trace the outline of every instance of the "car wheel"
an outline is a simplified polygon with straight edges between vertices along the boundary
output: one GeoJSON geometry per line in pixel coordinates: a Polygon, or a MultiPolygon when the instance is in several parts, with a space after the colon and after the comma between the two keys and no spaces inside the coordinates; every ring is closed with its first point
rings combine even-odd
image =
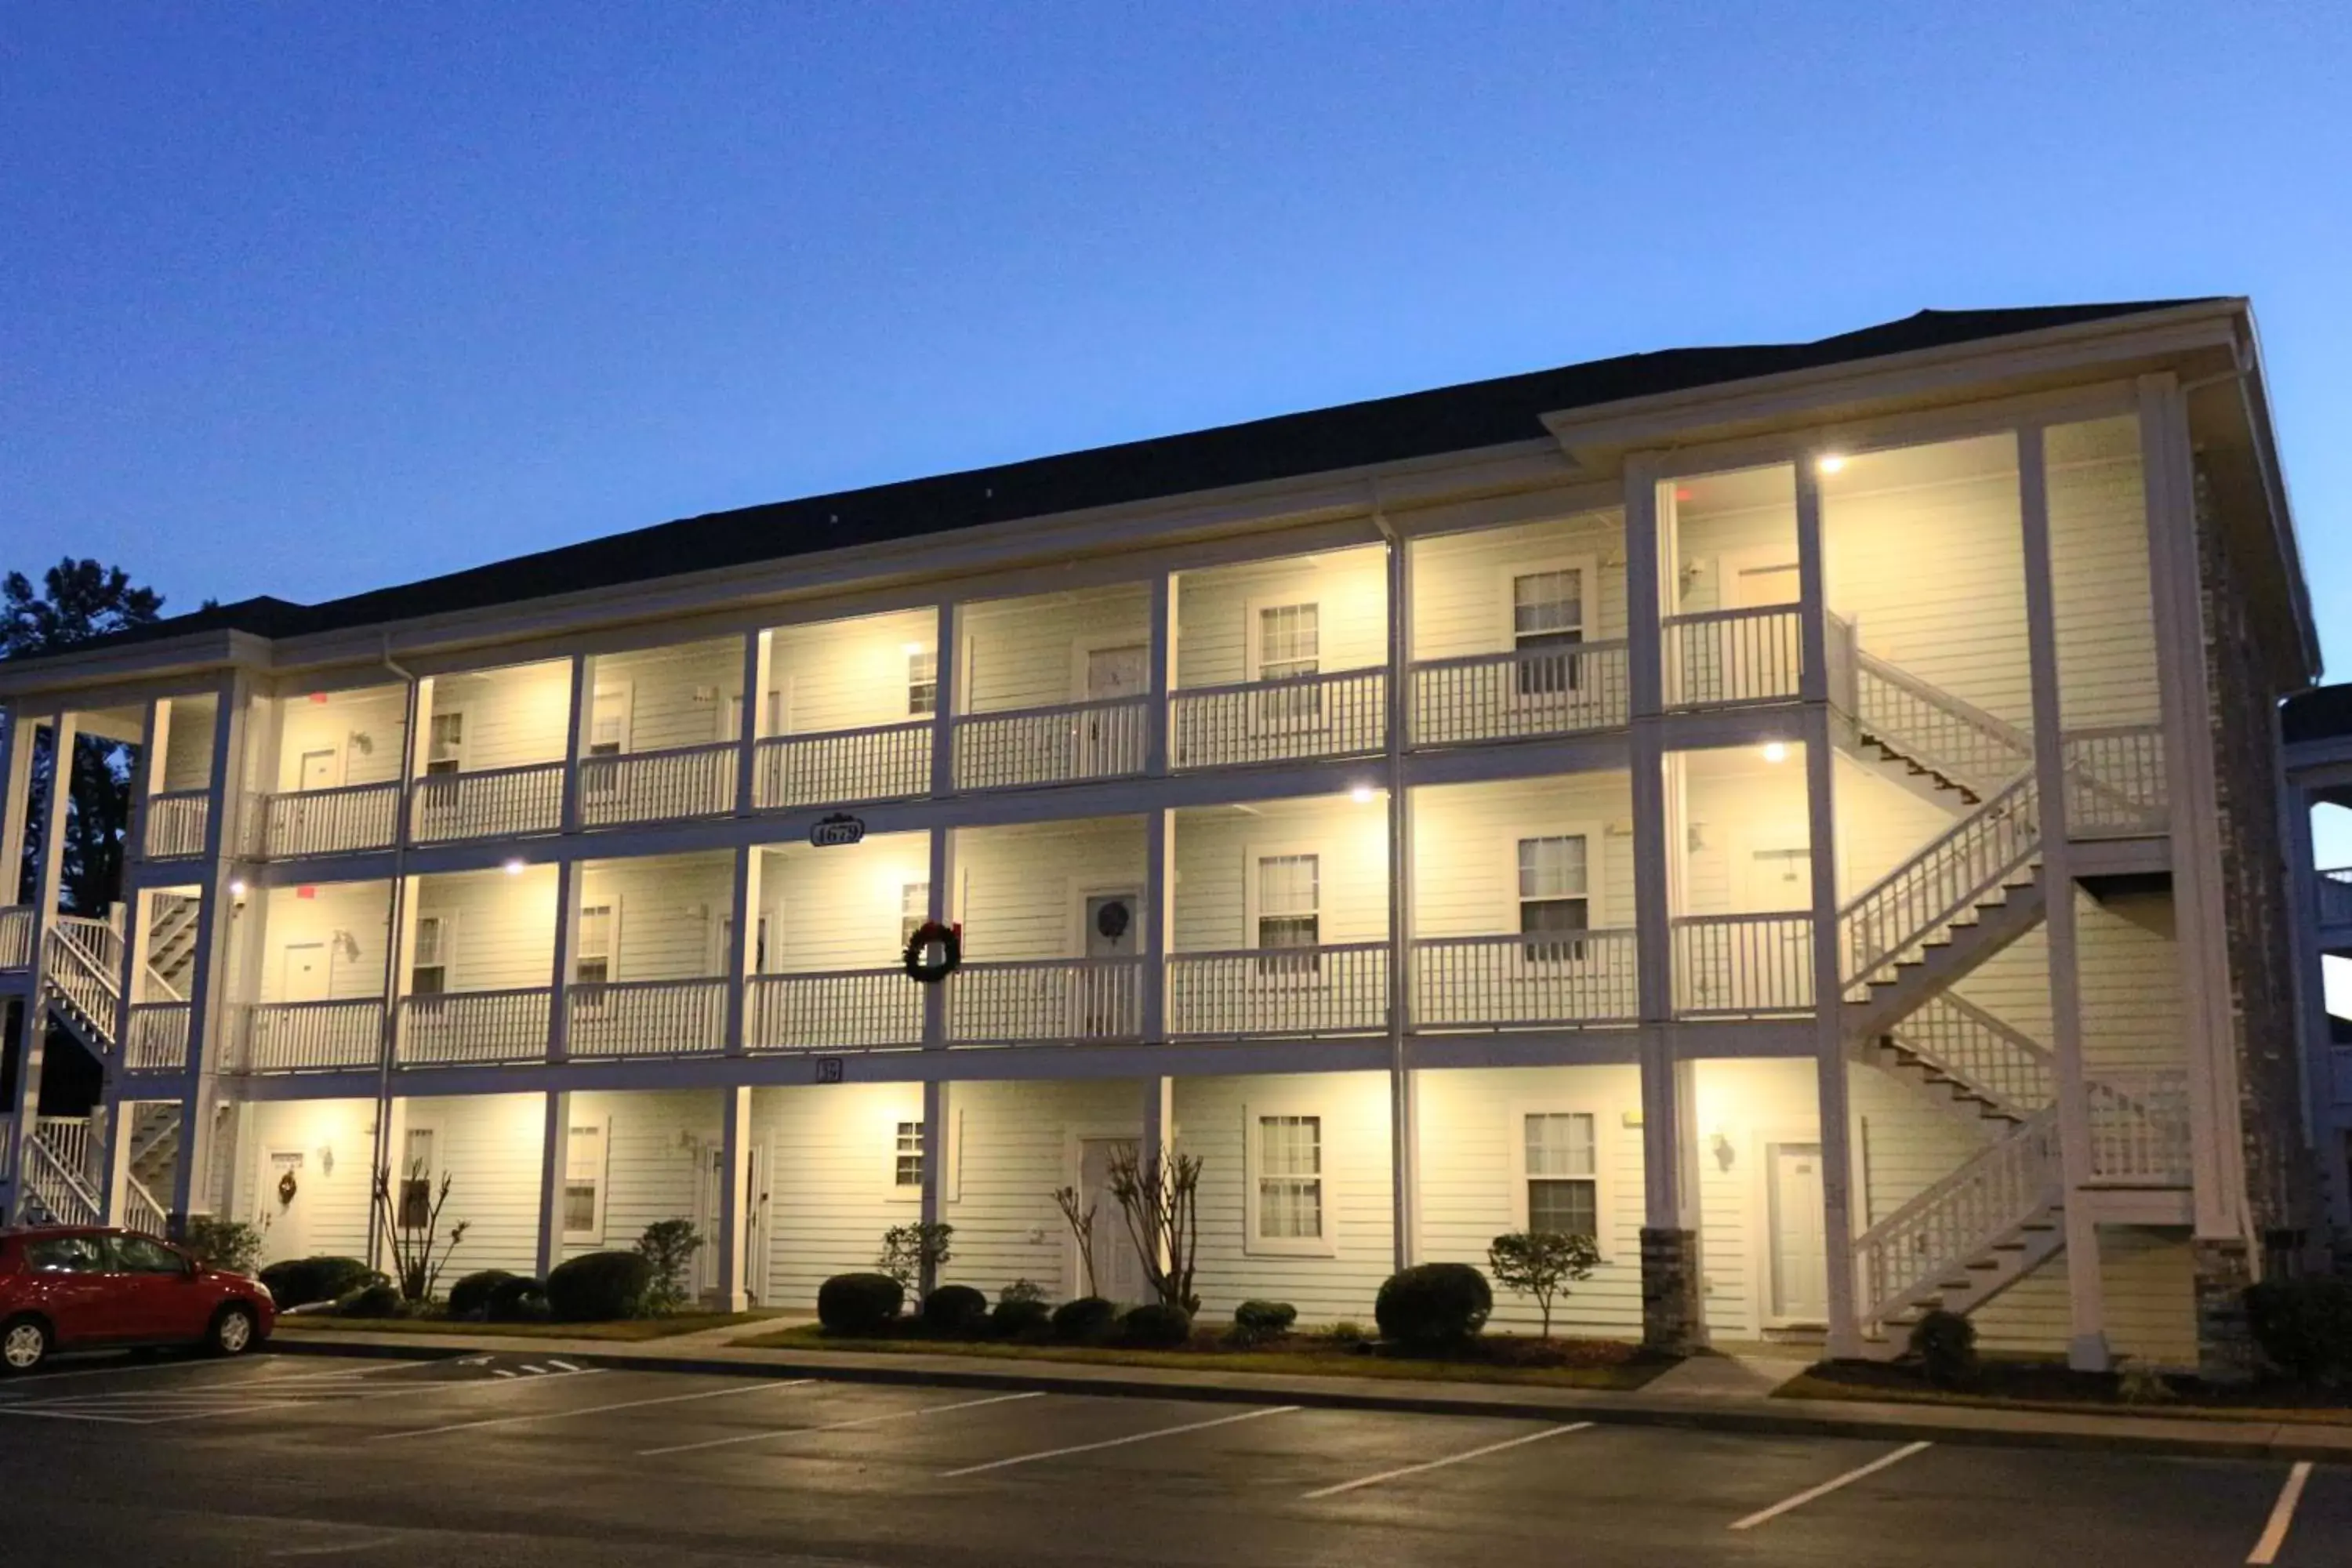
{"type": "Polygon", "coordinates": [[[50,1335],[47,1327],[36,1318],[19,1318],[0,1328],[0,1373],[17,1373],[30,1371],[45,1360],[50,1347],[50,1335]]]}
{"type": "Polygon", "coordinates": [[[254,1342],[257,1324],[252,1310],[241,1305],[231,1305],[221,1310],[215,1317],[206,1339],[206,1349],[215,1355],[233,1356],[244,1353],[254,1342]]]}

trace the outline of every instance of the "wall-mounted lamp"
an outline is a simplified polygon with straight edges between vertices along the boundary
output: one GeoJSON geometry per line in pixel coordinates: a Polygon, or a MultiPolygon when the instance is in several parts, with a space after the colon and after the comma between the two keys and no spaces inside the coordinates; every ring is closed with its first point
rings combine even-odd
{"type": "Polygon", "coordinates": [[[1788,746],[1783,742],[1777,740],[1765,743],[1761,749],[1763,759],[1769,763],[1778,764],[1783,763],[1788,755],[1788,746]]]}
{"type": "Polygon", "coordinates": [[[1349,789],[1349,797],[1356,805],[1370,804],[1375,797],[1376,792],[1371,785],[1365,784],[1358,784],[1349,789]]]}
{"type": "Polygon", "coordinates": [[[503,868],[509,876],[520,876],[525,868],[525,862],[519,858],[515,858],[505,861],[503,868]]]}
{"type": "Polygon", "coordinates": [[[320,1172],[323,1176],[331,1177],[334,1164],[334,1152],[331,1144],[321,1144],[318,1151],[318,1154],[320,1172]]]}
{"type": "Polygon", "coordinates": [[[1736,1159],[1736,1149],[1732,1142],[1724,1131],[1718,1130],[1712,1134],[1710,1147],[1720,1170],[1727,1173],[1732,1168],[1736,1159]]]}
{"type": "Polygon", "coordinates": [[[243,879],[234,879],[230,882],[228,890],[232,898],[241,900],[247,895],[247,884],[243,879]]]}
{"type": "Polygon", "coordinates": [[[1841,471],[1846,464],[1846,459],[1843,455],[1828,454],[1821,457],[1817,463],[1818,471],[1823,475],[1833,475],[1841,471]]]}

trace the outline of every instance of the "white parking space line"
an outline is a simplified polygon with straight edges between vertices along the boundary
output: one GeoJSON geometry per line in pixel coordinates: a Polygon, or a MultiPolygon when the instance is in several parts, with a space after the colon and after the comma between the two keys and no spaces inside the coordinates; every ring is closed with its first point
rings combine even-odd
{"type": "Polygon", "coordinates": [[[1072,1455],[1105,1449],[1293,1412],[1301,1407],[1287,1405],[1255,1409],[1211,1420],[1191,1423],[1096,1442],[1035,1452],[943,1472],[942,1479],[954,1479],[1072,1455]]]}
{"type": "Polygon", "coordinates": [[[2294,1513],[2313,1468],[2312,1462],[2301,1461],[2293,1465],[2258,1542],[2245,1561],[2249,1565],[2264,1565],[2273,1563],[2284,1544],[2292,1524],[2294,1513]]]}
{"type": "MultiPolygon", "coordinates": [[[[147,1426],[512,1386],[477,1379],[398,1382],[357,1372],[206,1380],[178,1385],[63,1394],[0,1405],[0,1417],[25,1416],[147,1426]]],[[[573,1373],[549,1373],[550,1378],[596,1375],[604,1369],[584,1368],[573,1373]]]]}
{"type": "Polygon", "coordinates": [[[1594,1423],[1582,1422],[1555,1426],[1468,1450],[1461,1453],[1374,1474],[1304,1493],[1301,1500],[1311,1500],[1329,1497],[1387,1481],[1433,1470],[1559,1436],[1590,1428],[1594,1423]]]}
{"type": "Polygon", "coordinates": [[[782,1381],[771,1380],[727,1388],[619,1402],[606,1405],[478,1419],[433,1427],[374,1434],[373,1439],[378,1441],[441,1435],[453,1432],[586,1415],[642,1407],[668,1405],[807,1385],[817,1380],[803,1378],[782,1381]]]}
{"type": "Polygon", "coordinates": [[[803,1435],[842,1430],[1045,1396],[1045,1390],[1025,1392],[887,1414],[807,1427],[788,1427],[640,1450],[636,1457],[649,1457],[700,1450],[758,1441],[778,1440],[803,1435]]]}
{"type": "Polygon", "coordinates": [[[1880,1458],[1734,1522],[1728,1528],[1734,1531],[1747,1531],[1897,1463],[1930,1447],[1931,1442],[1922,1440],[1913,1442],[1880,1458]]]}

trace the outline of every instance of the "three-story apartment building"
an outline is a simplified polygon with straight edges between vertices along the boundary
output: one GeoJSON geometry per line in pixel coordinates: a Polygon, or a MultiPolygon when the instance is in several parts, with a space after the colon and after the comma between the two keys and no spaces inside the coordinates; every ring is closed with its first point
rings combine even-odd
{"type": "Polygon", "coordinates": [[[1990,1344],[2185,1364],[2235,1356],[2234,1293],[2313,1221],[2292,1038],[2270,711],[2317,661],[2243,300],[1925,314],[1817,342],[1637,355],[1074,455],[698,518],[315,606],[254,599],[0,669],[9,721],[0,865],[15,864],[32,807],[35,745],[105,734],[137,757],[131,863],[109,916],[60,913],[56,826],[0,926],[0,984],[19,999],[12,1207],[74,1217],[221,1212],[264,1225],[271,1256],[373,1247],[372,1173],[450,1175],[462,1267],[535,1270],[677,1215],[707,1228],[703,1286],[719,1300],[804,1305],[825,1275],[870,1264],[884,1227],[919,1216],[955,1226],[953,1278],[1135,1296],[1138,1261],[1114,1243],[1086,1279],[1054,1193],[1096,1198],[1122,1142],[1203,1158],[1200,1284],[1209,1308],[1278,1296],[1313,1318],[1365,1317],[1380,1279],[1409,1260],[1482,1260],[1490,1237],[1523,1226],[1590,1231],[1605,1260],[1567,1308],[1574,1327],[1657,1342],[1821,1335],[1837,1353],[1883,1353],[1930,1307],[1970,1312],[1990,1344]],[[104,1061],[106,1106],[71,1124],[36,1115],[45,1038],[104,1061]],[[928,921],[959,930],[962,964],[936,985],[909,978],[903,949],[928,921]]]}

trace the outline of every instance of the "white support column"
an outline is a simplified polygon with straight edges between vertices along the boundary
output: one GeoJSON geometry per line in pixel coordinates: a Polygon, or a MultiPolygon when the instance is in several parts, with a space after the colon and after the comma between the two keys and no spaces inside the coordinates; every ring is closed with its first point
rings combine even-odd
{"type": "MultiPolygon", "coordinates": [[[[1176,1152],[1178,1135],[1173,1098],[1174,1079],[1167,1076],[1142,1079],[1140,1137],[1138,1152],[1141,1167],[1146,1171],[1159,1171],[1165,1181],[1169,1163],[1176,1152]]],[[[1160,1247],[1159,1266],[1164,1269],[1171,1264],[1163,1238],[1155,1238],[1160,1247]]]]}
{"type": "MultiPolygon", "coordinates": [[[[376,1162],[369,1175],[371,1194],[379,1177],[387,1182],[396,1218],[399,1195],[406,1174],[405,1100],[393,1097],[379,1103],[374,1141],[376,1162]]],[[[393,1237],[383,1223],[385,1215],[371,1196],[369,1257],[374,1268],[388,1274],[394,1270],[393,1237]]]]}
{"type": "Polygon", "coordinates": [[[760,629],[746,636],[742,673],[741,716],[734,810],[737,816],[750,816],[755,809],[757,795],[755,790],[758,747],[766,718],[766,695],[772,677],[772,633],[760,629]]]}
{"type": "Polygon", "coordinates": [[[1163,776],[1169,772],[1171,751],[1171,695],[1174,688],[1176,625],[1174,615],[1177,578],[1174,573],[1155,573],[1150,584],[1150,700],[1147,718],[1145,771],[1148,776],[1163,776]]]}
{"type": "Polygon", "coordinates": [[[2105,1317],[2098,1236],[2086,1189],[2095,1173],[2084,1065],[2075,893],[2068,822],[2063,750],[2063,711],[2042,427],[2028,425],[2018,435],[2028,644],[2049,994],[2058,1096],[2070,1308],[2069,1363],[2078,1370],[2105,1371],[2110,1360],[2104,1332],[2105,1317]]]}
{"type": "Polygon", "coordinates": [[[1148,1044],[1164,1043],[1170,1037],[1168,962],[1173,928],[1175,821],[1173,809],[1155,806],[1145,814],[1146,837],[1143,925],[1139,993],[1142,1040],[1148,1044]]]}
{"type": "Polygon", "coordinates": [[[122,1098],[120,1077],[110,1072],[106,1079],[100,1110],[104,1123],[101,1164],[104,1176],[100,1190],[100,1224],[122,1225],[130,1151],[129,1129],[132,1102],[122,1098]]]}
{"type": "Polygon", "coordinates": [[[759,973],[759,927],[761,910],[764,847],[754,844],[736,850],[732,881],[731,937],[727,956],[730,981],[726,1002],[725,1048],[728,1056],[744,1055],[756,1025],[749,986],[759,973]]]}
{"type": "Polygon", "coordinates": [[[1407,541],[1391,534],[1386,546],[1388,611],[1386,700],[1388,871],[1388,1011],[1389,1015],[1392,1255],[1396,1268],[1407,1268],[1414,1258],[1419,1182],[1418,1144],[1409,1040],[1413,1016],[1414,859],[1413,815],[1403,760],[1408,746],[1413,584],[1412,551],[1407,541]]]}
{"type": "MultiPolygon", "coordinates": [[[[953,926],[956,922],[953,881],[955,874],[954,829],[934,826],[929,834],[927,921],[953,926]]],[[[931,1049],[944,1049],[948,1043],[948,997],[952,978],[924,986],[924,1046],[931,1049]]]]}
{"type": "Polygon", "coordinates": [[[938,606],[935,637],[935,691],[932,740],[930,795],[934,799],[954,794],[954,719],[961,705],[961,650],[958,645],[959,611],[955,603],[943,603],[938,606]]]}
{"type": "Polygon", "coordinates": [[[580,775],[585,741],[593,717],[594,684],[593,658],[576,654],[570,660],[565,766],[562,782],[562,826],[563,833],[576,833],[581,829],[580,775]]]}
{"type": "Polygon", "coordinates": [[[146,827],[149,806],[164,776],[173,703],[167,699],[156,699],[146,704],[142,731],[143,742],[131,784],[131,807],[126,824],[124,859],[126,892],[133,879],[131,872],[146,859],[146,827]]]}
{"type": "MultiPolygon", "coordinates": [[[[922,1183],[920,1194],[920,1221],[926,1227],[944,1223],[950,1152],[949,1120],[954,1112],[950,1084],[941,1079],[931,1078],[922,1083],[922,1183]]],[[[927,1296],[940,1284],[936,1268],[926,1264],[918,1280],[919,1295],[927,1296]]]]}
{"type": "Polygon", "coordinates": [[[47,965],[47,934],[54,923],[62,865],[63,823],[78,721],[71,712],[50,715],[47,721],[52,734],[53,766],[42,795],[42,833],[37,846],[32,897],[33,919],[31,982],[21,1010],[16,1093],[8,1133],[14,1145],[5,1164],[16,1175],[10,1189],[10,1222],[21,1223],[28,1193],[26,1152],[36,1130],[48,1022],[40,990],[47,965]]]}
{"type": "Polygon", "coordinates": [[[585,864],[572,858],[558,863],[553,963],[546,1058],[551,1064],[565,1061],[569,1055],[570,990],[575,974],[584,893],[585,864]]]}
{"type": "Polygon", "coordinates": [[[568,1147],[572,1095],[566,1091],[550,1090],[543,1093],[544,1107],[536,1263],[538,1275],[542,1280],[562,1259],[563,1217],[568,1171],[568,1147]]]}
{"type": "Polygon", "coordinates": [[[24,837],[30,810],[29,787],[35,730],[40,719],[17,706],[7,709],[5,727],[0,729],[0,908],[17,903],[21,891],[24,837]]]}
{"type": "Polygon", "coordinates": [[[750,1301],[748,1222],[754,1194],[750,1190],[752,1178],[752,1089],[740,1085],[721,1089],[721,1173],[718,1247],[718,1293],[721,1310],[744,1310],[750,1301]]]}

